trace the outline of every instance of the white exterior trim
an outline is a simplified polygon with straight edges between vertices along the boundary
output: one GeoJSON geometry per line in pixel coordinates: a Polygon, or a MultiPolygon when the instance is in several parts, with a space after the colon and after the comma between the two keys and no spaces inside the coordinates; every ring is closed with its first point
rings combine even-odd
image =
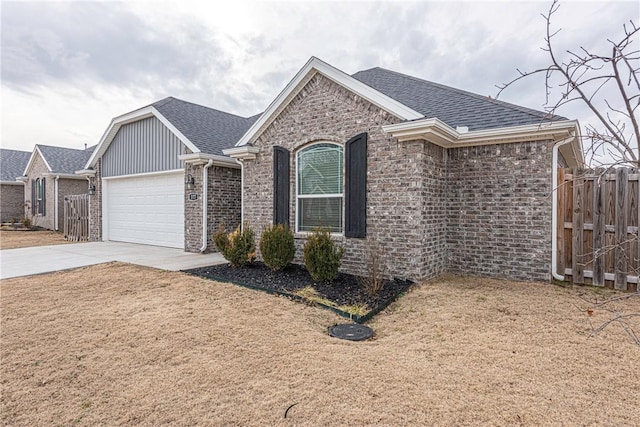
{"type": "Polygon", "coordinates": [[[196,165],[207,164],[211,160],[213,165],[234,168],[240,168],[240,164],[235,160],[228,157],[218,155],[208,154],[199,152],[195,153],[182,154],[178,156],[178,159],[187,163],[196,165]]]}
{"type": "Polygon", "coordinates": [[[37,144],[35,147],[25,168],[23,175],[25,176],[29,175],[27,173],[30,168],[35,160],[36,153],[39,155],[45,164],[49,172],[53,171],[52,170],[46,159],[39,148],[37,144]]]}
{"type": "Polygon", "coordinates": [[[48,172],[43,174],[43,176],[48,177],[57,177],[63,179],[68,179],[83,180],[86,178],[83,176],[77,175],[75,174],[57,173],[48,172]]]}
{"type": "Polygon", "coordinates": [[[224,154],[233,158],[241,160],[254,160],[259,152],[259,148],[251,145],[243,145],[245,146],[231,148],[222,150],[224,154]]]}
{"type": "Polygon", "coordinates": [[[96,163],[98,158],[102,157],[115,137],[120,128],[124,125],[152,117],[155,117],[165,126],[191,151],[198,154],[201,150],[197,147],[183,134],[165,117],[153,106],[148,106],[117,117],[112,119],[108,127],[105,131],[98,144],[84,168],[85,169],[91,169],[96,163]]]}
{"type": "Polygon", "coordinates": [[[180,173],[184,174],[184,169],[172,169],[174,170],[169,170],[149,172],[133,174],[114,176],[106,177],[102,177],[102,180],[105,181],[138,177],[169,174],[175,174],[180,173]]]}
{"type": "MultiPolygon", "coordinates": [[[[548,140],[557,141],[579,133],[579,123],[575,120],[568,120],[546,123],[462,132],[452,128],[437,118],[427,119],[382,126],[383,131],[389,134],[400,142],[423,139],[445,148],[477,146],[531,141],[548,140]]],[[[577,137],[571,145],[573,152],[573,156],[576,160],[576,165],[583,162],[581,143],[577,137]]]]}
{"type": "Polygon", "coordinates": [[[0,185],[20,185],[24,186],[25,182],[21,180],[17,180],[15,181],[0,181],[0,185]]]}
{"type": "Polygon", "coordinates": [[[404,120],[415,120],[423,118],[423,115],[401,103],[389,97],[315,57],[311,57],[308,61],[270,105],[265,111],[236,144],[236,147],[244,146],[254,141],[291,101],[315,74],[319,73],[384,110],[404,120]]]}

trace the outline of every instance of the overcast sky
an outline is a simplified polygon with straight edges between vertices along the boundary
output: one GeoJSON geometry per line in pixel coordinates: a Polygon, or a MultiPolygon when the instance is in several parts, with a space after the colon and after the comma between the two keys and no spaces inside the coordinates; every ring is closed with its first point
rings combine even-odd
{"type": "MultiPolygon", "coordinates": [[[[36,143],[77,148],[97,143],[112,118],[170,96],[247,117],[263,111],[312,55],[348,73],[378,66],[484,95],[496,96],[496,86],[516,76],[516,69],[533,69],[547,63],[542,50],[545,22],[539,13],[547,11],[550,2],[241,2],[237,0],[198,2],[13,2],[1,1],[1,147],[31,151],[36,143]]],[[[637,23],[640,10],[637,1],[578,2],[564,1],[552,24],[563,31],[557,36],[558,50],[584,47],[609,53],[606,38],[620,39],[622,24],[632,19],[637,23]]],[[[528,79],[510,88],[499,99],[542,110],[545,90],[540,79],[528,79]]],[[[559,112],[584,123],[591,117],[579,108],[559,112]]]]}

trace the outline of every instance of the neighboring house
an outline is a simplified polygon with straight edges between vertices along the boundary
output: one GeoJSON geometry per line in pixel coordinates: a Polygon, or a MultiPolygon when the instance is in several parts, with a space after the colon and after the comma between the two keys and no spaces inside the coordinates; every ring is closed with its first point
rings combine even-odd
{"type": "Polygon", "coordinates": [[[239,162],[223,154],[222,150],[233,146],[258,117],[244,118],[170,97],[113,119],[102,137],[93,154],[79,174],[90,178],[93,189],[90,199],[90,240],[110,240],[180,248],[192,252],[213,250],[212,235],[222,223],[228,228],[238,227],[241,221],[241,171],[239,162]]]}
{"type": "Polygon", "coordinates": [[[24,151],[5,149],[0,149],[0,222],[19,221],[24,217],[24,183],[15,179],[21,176],[29,160],[31,153],[24,151]]]}
{"type": "Polygon", "coordinates": [[[243,162],[243,220],[256,231],[257,240],[264,225],[283,222],[294,228],[299,261],[307,233],[319,226],[329,228],[337,242],[346,248],[341,270],[364,275],[368,248],[379,243],[389,273],[397,278],[424,279],[446,272],[548,281],[553,247],[552,206],[555,171],[559,165],[574,167],[583,162],[577,122],[394,72],[379,68],[362,71],[350,76],[313,57],[297,74],[233,148],[223,152],[243,162]]]}
{"type": "Polygon", "coordinates": [[[63,229],[64,213],[64,197],[71,195],[87,193],[88,183],[86,178],[75,174],[76,171],[82,168],[91,154],[94,147],[86,149],[74,149],[37,144],[31,154],[28,162],[19,179],[24,182],[24,196],[25,214],[32,218],[33,225],[53,230],[59,230],[63,229]]]}

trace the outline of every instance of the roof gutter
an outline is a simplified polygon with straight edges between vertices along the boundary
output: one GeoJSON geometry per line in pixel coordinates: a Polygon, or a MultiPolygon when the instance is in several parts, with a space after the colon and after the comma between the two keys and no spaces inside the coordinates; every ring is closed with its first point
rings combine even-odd
{"type": "Polygon", "coordinates": [[[382,126],[382,129],[400,142],[422,139],[446,148],[498,144],[550,139],[548,140],[556,140],[567,137],[575,131],[578,126],[577,120],[569,120],[547,123],[470,131],[463,128],[454,129],[437,118],[425,119],[382,126]]]}
{"type": "Polygon", "coordinates": [[[49,172],[51,173],[44,173],[43,176],[46,177],[50,177],[58,179],[62,178],[63,179],[69,179],[84,180],[84,177],[79,175],[67,173],[53,173],[49,172]]]}

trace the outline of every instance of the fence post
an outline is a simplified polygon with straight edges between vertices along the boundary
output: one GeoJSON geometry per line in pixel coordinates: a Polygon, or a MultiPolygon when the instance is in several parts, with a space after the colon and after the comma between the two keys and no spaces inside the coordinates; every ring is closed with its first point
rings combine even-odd
{"type": "Polygon", "coordinates": [[[584,203],[583,199],[584,193],[584,181],[583,172],[577,169],[573,169],[573,210],[572,233],[572,282],[578,284],[584,284],[584,243],[583,239],[584,217],[584,203]]]}
{"type": "Polygon", "coordinates": [[[593,275],[592,282],[594,286],[604,286],[604,255],[603,251],[605,246],[604,242],[605,224],[605,216],[603,198],[603,187],[605,182],[605,177],[606,169],[600,168],[595,171],[597,175],[594,177],[593,194],[593,275]]]}
{"type": "Polygon", "coordinates": [[[615,232],[615,254],[616,260],[615,283],[614,285],[615,289],[623,290],[627,290],[627,253],[626,249],[628,241],[627,234],[627,216],[626,207],[628,196],[628,168],[620,168],[616,170],[616,209],[615,232]]]}

